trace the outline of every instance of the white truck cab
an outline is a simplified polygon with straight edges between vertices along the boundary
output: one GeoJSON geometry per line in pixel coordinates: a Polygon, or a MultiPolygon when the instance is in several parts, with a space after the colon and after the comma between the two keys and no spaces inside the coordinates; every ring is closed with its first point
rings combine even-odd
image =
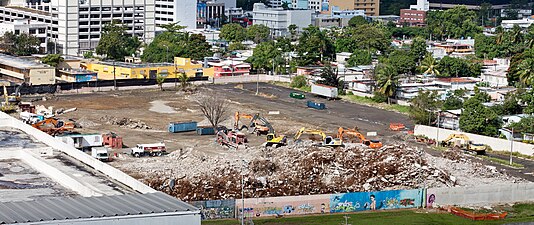
{"type": "Polygon", "coordinates": [[[131,151],[131,155],[136,156],[134,157],[139,157],[147,155],[152,156],[160,156],[166,153],[166,148],[165,143],[161,142],[160,143],[148,144],[137,144],[136,147],[132,148],[131,151]]]}
{"type": "Polygon", "coordinates": [[[109,149],[106,147],[93,147],[91,150],[91,155],[92,157],[97,159],[101,161],[105,161],[106,162],[111,161],[111,158],[109,154],[109,149]]]}

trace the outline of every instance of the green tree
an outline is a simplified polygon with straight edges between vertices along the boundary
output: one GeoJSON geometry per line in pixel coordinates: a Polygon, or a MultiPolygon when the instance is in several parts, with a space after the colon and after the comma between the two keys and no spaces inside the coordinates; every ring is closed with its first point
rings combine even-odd
{"type": "Polygon", "coordinates": [[[518,68],[519,79],[521,83],[527,86],[530,86],[534,84],[534,58],[529,57],[523,60],[519,63],[518,68]]]}
{"type": "Polygon", "coordinates": [[[418,37],[414,38],[410,47],[410,52],[415,58],[418,63],[421,62],[427,53],[426,47],[427,47],[425,39],[421,37],[418,37]]]}
{"type": "Polygon", "coordinates": [[[221,38],[231,42],[241,42],[245,40],[247,36],[246,30],[240,25],[236,23],[230,23],[222,26],[220,30],[220,36],[221,38]]]}
{"type": "Polygon", "coordinates": [[[161,26],[165,28],[165,31],[155,37],[153,41],[146,47],[141,57],[143,61],[155,63],[160,62],[169,62],[175,57],[180,57],[191,58],[197,60],[201,60],[205,57],[211,56],[213,53],[209,44],[206,40],[204,36],[197,34],[191,34],[183,31],[183,26],[174,23],[161,26]]]}
{"type": "Polygon", "coordinates": [[[240,42],[233,42],[228,46],[228,50],[231,51],[241,50],[245,50],[247,49],[245,45],[240,42]]]}
{"type": "Polygon", "coordinates": [[[276,47],[274,41],[266,41],[268,42],[263,42],[257,45],[255,49],[253,51],[253,55],[247,59],[247,62],[251,63],[253,67],[257,70],[270,71],[272,71],[273,67],[273,62],[275,62],[275,57],[280,57],[280,53],[276,47]]]}
{"type": "Polygon", "coordinates": [[[392,66],[387,64],[379,64],[375,69],[375,75],[377,83],[377,87],[379,88],[379,92],[384,95],[388,97],[388,104],[390,104],[390,98],[396,94],[396,92],[398,85],[398,79],[399,75],[397,70],[392,66]]]}
{"type": "Polygon", "coordinates": [[[307,81],[306,77],[302,75],[298,75],[298,76],[293,77],[291,81],[290,86],[295,88],[299,88],[303,87],[307,85],[307,81]]]}
{"type": "Polygon", "coordinates": [[[324,60],[334,58],[335,50],[331,39],[327,36],[325,31],[321,31],[318,27],[309,25],[311,26],[305,28],[302,34],[299,39],[299,42],[296,48],[296,51],[298,55],[298,63],[300,66],[304,66],[316,64],[324,60]]]}
{"type": "Polygon", "coordinates": [[[257,44],[267,40],[269,38],[270,30],[267,26],[259,24],[254,24],[246,29],[246,33],[249,40],[251,40],[255,43],[257,44]]]}
{"type": "Polygon", "coordinates": [[[182,73],[179,73],[178,79],[179,79],[181,86],[182,89],[184,89],[189,85],[188,80],[189,82],[189,78],[185,72],[180,72],[182,73]]]}
{"type": "Polygon", "coordinates": [[[94,54],[93,51],[88,51],[84,53],[83,56],[85,59],[94,58],[94,54]]]}
{"type": "Polygon", "coordinates": [[[419,67],[419,71],[423,73],[423,74],[427,74],[431,75],[438,76],[440,75],[440,71],[437,68],[438,64],[436,60],[432,55],[431,53],[427,53],[424,58],[421,62],[421,64],[419,67]]]}
{"type": "Polygon", "coordinates": [[[338,92],[342,93],[344,87],[344,83],[343,82],[338,75],[337,70],[330,66],[331,65],[326,65],[322,70],[320,75],[321,79],[317,81],[319,82],[318,83],[326,85],[333,87],[337,87],[338,88],[338,92]]]}
{"type": "Polygon", "coordinates": [[[430,34],[434,37],[442,40],[446,38],[462,38],[473,37],[477,34],[482,32],[482,27],[477,25],[478,18],[475,12],[468,10],[466,6],[457,6],[453,8],[443,11],[429,11],[426,18],[427,28],[430,34]]]}
{"type": "Polygon", "coordinates": [[[296,39],[298,32],[298,26],[294,24],[292,24],[288,26],[288,30],[291,36],[291,40],[296,40],[296,39]]]}
{"type": "Polygon", "coordinates": [[[431,125],[432,121],[436,121],[436,115],[435,111],[440,107],[441,103],[438,97],[438,93],[435,91],[422,91],[420,90],[417,96],[412,99],[409,111],[410,117],[418,124],[431,125]]]}
{"type": "Polygon", "coordinates": [[[276,44],[275,44],[277,49],[281,49],[282,52],[290,52],[294,51],[295,48],[291,42],[292,41],[288,38],[284,37],[278,37],[276,40],[276,44]]]}
{"type": "Polygon", "coordinates": [[[510,126],[512,129],[513,127],[516,132],[526,133],[530,133],[530,134],[534,133],[534,118],[533,116],[529,116],[529,117],[522,118],[519,122],[515,123],[512,123],[510,126]]]}
{"type": "Polygon", "coordinates": [[[440,72],[439,76],[444,77],[478,77],[481,73],[482,65],[478,62],[466,59],[457,58],[446,56],[439,61],[437,68],[440,72]]]}
{"type": "Polygon", "coordinates": [[[396,69],[398,74],[413,74],[414,71],[415,73],[416,65],[416,58],[410,52],[403,50],[395,50],[386,58],[382,58],[382,61],[387,63],[391,65],[392,67],[396,69]]]}
{"type": "Polygon", "coordinates": [[[27,33],[15,34],[11,32],[5,32],[0,41],[1,45],[0,47],[9,53],[14,55],[21,56],[26,56],[38,53],[39,51],[40,40],[36,37],[27,33]]]}
{"type": "Polygon", "coordinates": [[[389,34],[386,29],[378,25],[366,24],[367,25],[362,25],[355,28],[353,27],[348,27],[344,28],[340,36],[336,37],[335,46],[337,52],[354,52],[357,50],[366,50],[373,54],[380,52],[383,54],[385,54],[390,51],[391,38],[389,34]]]}
{"type": "Polygon", "coordinates": [[[363,16],[354,16],[349,20],[348,25],[352,27],[357,27],[363,25],[365,25],[369,23],[363,16]]]}
{"type": "Polygon", "coordinates": [[[400,9],[405,9],[410,7],[410,5],[415,3],[415,1],[411,0],[396,0],[392,1],[381,1],[380,4],[380,15],[400,15],[400,9]]]}
{"type": "Polygon", "coordinates": [[[160,74],[159,73],[156,77],[156,82],[161,91],[164,91],[163,86],[164,83],[166,78],[166,75],[160,74]]]}
{"type": "Polygon", "coordinates": [[[57,67],[60,63],[64,61],[64,58],[59,54],[49,54],[41,59],[41,62],[45,64],[47,64],[53,67],[57,67]]]}
{"type": "Polygon", "coordinates": [[[410,38],[421,37],[425,37],[429,36],[428,31],[426,28],[422,27],[403,27],[391,26],[393,27],[388,27],[388,33],[390,33],[393,38],[410,38]]]}
{"type": "Polygon", "coordinates": [[[461,130],[466,132],[489,136],[494,136],[498,135],[499,131],[497,130],[502,126],[502,121],[498,114],[492,110],[482,104],[483,102],[476,98],[469,98],[464,104],[463,111],[460,117],[459,125],[461,130]]]}
{"type": "Polygon", "coordinates": [[[107,24],[102,28],[102,32],[100,40],[96,48],[96,53],[103,56],[107,59],[111,59],[120,61],[124,60],[125,56],[133,55],[141,44],[137,37],[130,35],[126,33],[127,27],[114,21],[107,24]]]}
{"type": "Polygon", "coordinates": [[[364,50],[356,50],[349,58],[347,61],[347,65],[351,67],[362,65],[370,65],[372,62],[372,57],[370,53],[364,50]]]}
{"type": "Polygon", "coordinates": [[[521,105],[519,103],[520,99],[518,95],[516,94],[510,94],[508,95],[507,95],[504,101],[502,106],[503,108],[504,114],[510,115],[519,114],[523,113],[523,109],[521,105]]]}

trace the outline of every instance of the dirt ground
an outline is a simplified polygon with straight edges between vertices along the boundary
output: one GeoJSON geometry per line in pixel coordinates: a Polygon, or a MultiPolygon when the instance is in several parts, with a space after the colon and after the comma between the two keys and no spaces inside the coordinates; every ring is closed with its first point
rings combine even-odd
{"type": "Polygon", "coordinates": [[[419,187],[425,179],[419,176],[430,177],[424,182],[431,186],[438,187],[456,185],[468,186],[491,183],[524,182],[482,165],[474,166],[470,160],[447,161],[443,158],[420,154],[417,144],[400,139],[403,135],[387,130],[390,122],[402,122],[413,129],[413,125],[405,115],[341,101],[328,101],[309,95],[305,101],[287,97],[292,90],[267,84],[261,84],[260,93],[255,96],[256,84],[228,85],[199,86],[195,94],[167,90],[151,89],[54,96],[33,103],[37,105],[51,106],[55,109],[66,109],[77,107],[76,111],[60,115],[61,119],[75,121],[83,127],[76,131],[83,133],[102,133],[113,132],[123,137],[125,148],[116,152],[119,156],[111,164],[157,189],[186,200],[218,199],[236,197],[239,189],[240,168],[244,163],[257,170],[246,174],[247,197],[261,192],[263,197],[274,195],[323,193],[327,191],[352,191],[419,187]],[[268,150],[260,146],[265,142],[265,136],[247,135],[249,148],[242,150],[233,150],[217,145],[215,135],[199,136],[195,132],[179,133],[168,133],[167,128],[169,122],[197,121],[199,126],[210,125],[194,101],[200,96],[214,94],[224,97],[229,105],[227,119],[222,125],[233,128],[233,113],[237,111],[250,114],[259,113],[267,118],[278,133],[290,137],[290,146],[274,150],[268,150]],[[376,152],[361,146],[335,150],[314,148],[309,145],[294,145],[291,138],[302,127],[321,129],[334,137],[339,126],[360,128],[362,132],[377,132],[378,136],[369,138],[381,140],[388,147],[376,152]],[[124,153],[137,144],[146,144],[164,141],[170,154],[166,156],[134,158],[124,153]],[[117,119],[127,118],[149,128],[135,129],[109,124],[110,118],[117,119]],[[322,111],[310,109],[305,106],[306,100],[326,103],[328,108],[322,111]],[[169,190],[166,186],[171,179],[175,179],[181,190],[169,190]],[[266,173],[259,178],[258,171],[266,173]],[[393,158],[388,152],[396,152],[393,158]],[[339,183],[346,185],[340,189],[339,183]],[[375,175],[380,170],[383,174],[375,175]],[[367,157],[367,161],[360,160],[367,157]]]}

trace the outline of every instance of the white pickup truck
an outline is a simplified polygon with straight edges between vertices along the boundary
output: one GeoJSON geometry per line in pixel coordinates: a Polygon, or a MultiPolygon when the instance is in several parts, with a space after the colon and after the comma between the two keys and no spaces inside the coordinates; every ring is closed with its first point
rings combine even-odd
{"type": "Polygon", "coordinates": [[[136,147],[132,148],[131,151],[131,155],[136,156],[134,157],[139,157],[147,155],[152,156],[160,156],[166,153],[166,148],[165,143],[161,142],[162,143],[146,144],[137,144],[136,147]]]}

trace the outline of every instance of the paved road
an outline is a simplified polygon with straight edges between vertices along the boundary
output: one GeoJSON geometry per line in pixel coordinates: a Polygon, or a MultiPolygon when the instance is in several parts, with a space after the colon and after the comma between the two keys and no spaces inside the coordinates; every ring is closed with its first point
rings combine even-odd
{"type": "Polygon", "coordinates": [[[288,97],[294,90],[270,84],[260,83],[259,88],[260,95],[256,95],[256,83],[243,84],[243,89],[236,88],[236,84],[217,85],[209,86],[214,90],[223,95],[231,100],[247,104],[248,103],[257,105],[259,109],[270,111],[280,111],[281,114],[289,116],[295,120],[310,123],[330,132],[336,132],[339,126],[360,128],[362,132],[371,132],[376,131],[381,137],[392,136],[394,132],[389,131],[389,123],[394,122],[404,123],[409,127],[413,128],[413,124],[407,116],[402,114],[339,100],[334,100],[330,101],[310,94],[306,94],[306,99],[301,100],[288,97]],[[305,102],[309,100],[326,103],[327,110],[316,110],[307,107],[305,102]],[[260,96],[265,94],[275,96],[274,98],[260,96]]]}

